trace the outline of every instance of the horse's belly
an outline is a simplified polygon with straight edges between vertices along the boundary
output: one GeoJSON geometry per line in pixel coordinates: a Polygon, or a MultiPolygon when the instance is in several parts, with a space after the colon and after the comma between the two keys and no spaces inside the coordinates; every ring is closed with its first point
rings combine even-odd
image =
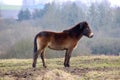
{"type": "Polygon", "coordinates": [[[49,43],[48,46],[50,49],[59,50],[63,50],[67,49],[65,46],[61,44],[57,44],[49,43]]]}
{"type": "Polygon", "coordinates": [[[77,42],[71,39],[70,41],[70,39],[60,40],[54,40],[54,39],[48,42],[48,47],[55,50],[65,50],[70,48],[74,48],[77,42]]]}
{"type": "Polygon", "coordinates": [[[59,47],[47,46],[51,49],[56,50],[65,50],[67,48],[59,47]]]}

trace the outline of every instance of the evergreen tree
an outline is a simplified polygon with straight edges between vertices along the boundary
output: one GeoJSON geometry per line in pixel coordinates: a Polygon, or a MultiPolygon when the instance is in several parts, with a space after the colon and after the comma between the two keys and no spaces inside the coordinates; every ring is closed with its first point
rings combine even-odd
{"type": "Polygon", "coordinates": [[[21,10],[20,11],[18,14],[18,20],[20,21],[25,20],[29,20],[31,18],[31,14],[29,10],[27,8],[25,11],[21,10]]]}
{"type": "Polygon", "coordinates": [[[34,19],[38,18],[42,18],[44,16],[45,12],[45,10],[43,9],[35,9],[32,15],[33,20],[34,19]]]}
{"type": "Polygon", "coordinates": [[[25,20],[29,20],[31,18],[31,14],[29,10],[30,9],[26,9],[24,12],[24,17],[23,15],[24,19],[25,20]]]}
{"type": "Polygon", "coordinates": [[[24,12],[25,11],[21,10],[20,11],[18,14],[18,20],[21,21],[23,20],[24,12]]]}

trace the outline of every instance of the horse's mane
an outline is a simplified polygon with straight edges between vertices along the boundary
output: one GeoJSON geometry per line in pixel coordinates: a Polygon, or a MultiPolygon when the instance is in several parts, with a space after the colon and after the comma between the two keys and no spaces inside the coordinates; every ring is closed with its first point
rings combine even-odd
{"type": "Polygon", "coordinates": [[[71,28],[69,29],[64,30],[63,32],[69,32],[76,29],[78,25],[79,27],[80,23],[77,24],[71,28]]]}
{"type": "Polygon", "coordinates": [[[76,36],[76,37],[80,35],[82,32],[84,28],[84,25],[88,25],[88,24],[85,20],[84,22],[80,22],[76,24],[76,25],[69,29],[63,30],[63,32],[67,33],[71,36],[74,37],[72,36],[76,36]]]}
{"type": "Polygon", "coordinates": [[[87,25],[89,24],[85,21],[81,22],[80,22],[76,24],[76,25],[69,29],[63,30],[63,32],[69,32],[73,30],[75,30],[78,29],[76,30],[80,29],[80,25],[81,26],[81,30],[84,24],[87,25]]]}

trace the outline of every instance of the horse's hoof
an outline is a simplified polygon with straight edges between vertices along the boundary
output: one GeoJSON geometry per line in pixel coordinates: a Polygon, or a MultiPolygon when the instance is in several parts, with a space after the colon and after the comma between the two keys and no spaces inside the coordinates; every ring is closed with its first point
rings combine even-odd
{"type": "Polygon", "coordinates": [[[34,71],[36,71],[36,68],[31,69],[34,71]]]}
{"type": "Polygon", "coordinates": [[[66,67],[70,67],[70,65],[68,64],[63,65],[66,67]]]}
{"type": "Polygon", "coordinates": [[[37,66],[33,63],[32,66],[34,68],[37,66]]]}
{"type": "Polygon", "coordinates": [[[47,66],[42,66],[45,68],[47,68],[47,66]]]}

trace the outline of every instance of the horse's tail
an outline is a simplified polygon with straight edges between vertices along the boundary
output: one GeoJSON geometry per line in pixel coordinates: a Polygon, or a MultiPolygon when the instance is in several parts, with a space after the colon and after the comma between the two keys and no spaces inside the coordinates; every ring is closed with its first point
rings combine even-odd
{"type": "Polygon", "coordinates": [[[38,52],[37,51],[37,34],[34,39],[34,53],[38,52]]]}

